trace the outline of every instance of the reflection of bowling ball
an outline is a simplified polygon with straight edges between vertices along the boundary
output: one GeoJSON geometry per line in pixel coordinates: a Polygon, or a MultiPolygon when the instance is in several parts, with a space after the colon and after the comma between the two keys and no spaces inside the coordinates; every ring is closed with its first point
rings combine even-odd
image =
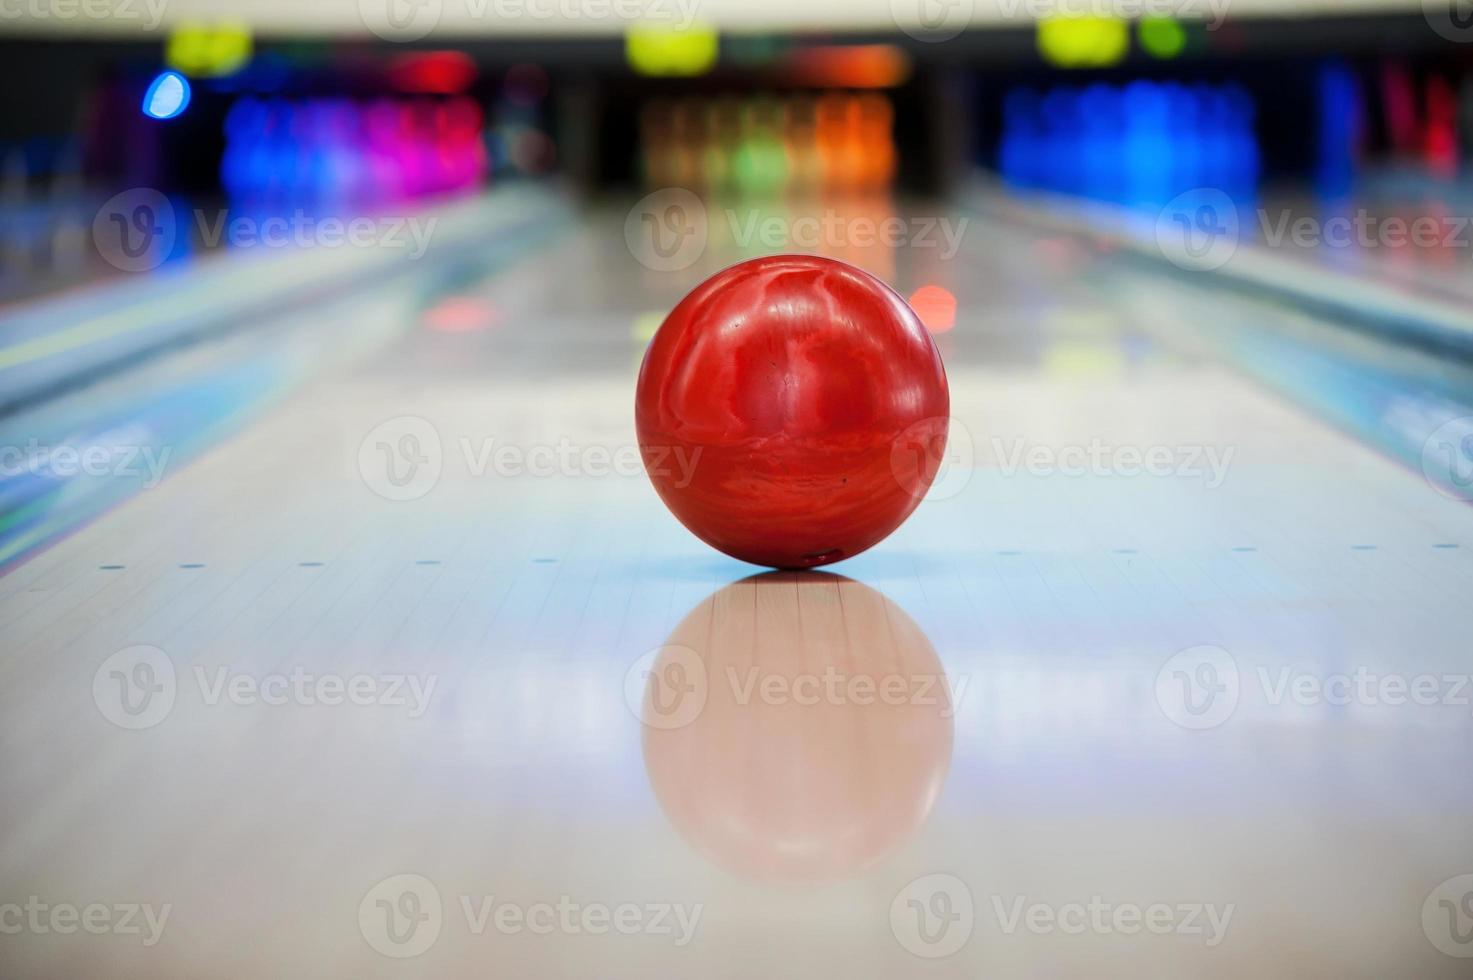
{"type": "Polygon", "coordinates": [[[645,466],[661,498],[685,527],[714,547],[744,561],[784,568],[812,567],[851,557],[885,538],[913,511],[941,465],[950,397],[938,349],[914,312],[883,282],[853,266],[818,256],[780,255],[755,259],[727,268],[695,289],[667,317],[647,350],[637,383],[636,424],[645,466]]]}
{"type": "Polygon", "coordinates": [[[684,838],[715,863],[741,875],[776,881],[814,881],[859,872],[898,848],[924,821],[944,781],[953,744],[949,694],[943,669],[925,635],[901,609],[874,589],[842,577],[823,573],[768,573],[729,585],[700,603],[672,633],[650,676],[660,676],[668,657],[700,656],[706,692],[704,707],[681,727],[661,727],[668,719],[652,719],[643,739],[647,771],[662,808],[684,838]]]}

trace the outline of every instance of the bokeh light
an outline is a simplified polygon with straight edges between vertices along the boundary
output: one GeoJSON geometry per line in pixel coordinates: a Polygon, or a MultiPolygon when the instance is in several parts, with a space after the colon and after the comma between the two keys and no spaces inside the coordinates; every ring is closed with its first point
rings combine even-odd
{"type": "Polygon", "coordinates": [[[1159,17],[1142,18],[1137,27],[1138,38],[1142,49],[1153,57],[1164,60],[1178,57],[1184,51],[1187,41],[1186,31],[1181,23],[1171,18],[1159,17]]]}
{"type": "Polygon", "coordinates": [[[1045,60],[1055,66],[1067,68],[1107,67],[1122,62],[1129,50],[1129,31],[1127,22],[1116,18],[1085,16],[1058,16],[1040,20],[1037,30],[1038,50],[1045,60]]]}
{"type": "Polygon", "coordinates": [[[697,24],[683,30],[652,26],[631,27],[626,36],[626,56],[629,64],[636,73],[649,76],[685,77],[706,74],[716,65],[719,47],[717,31],[697,24]]]}
{"type": "Polygon", "coordinates": [[[187,79],[177,71],[170,70],[161,73],[151,83],[145,93],[142,103],[143,112],[152,118],[161,120],[172,119],[182,114],[188,106],[191,98],[191,87],[187,79]]]}
{"type": "Polygon", "coordinates": [[[171,67],[185,74],[196,77],[221,77],[231,75],[241,70],[251,59],[254,46],[252,30],[245,22],[235,21],[212,25],[194,21],[185,21],[171,31],[165,49],[165,61],[171,67]]]}
{"type": "Polygon", "coordinates": [[[957,308],[957,302],[954,295],[948,290],[936,284],[927,284],[915,290],[909,298],[909,302],[928,330],[934,334],[946,333],[955,327],[957,308]]]}

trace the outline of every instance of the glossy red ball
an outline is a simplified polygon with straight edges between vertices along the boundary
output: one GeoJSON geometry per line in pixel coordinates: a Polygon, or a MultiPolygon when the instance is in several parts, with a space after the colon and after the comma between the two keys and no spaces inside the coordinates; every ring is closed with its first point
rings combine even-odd
{"type": "Polygon", "coordinates": [[[684,525],[708,544],[738,559],[779,568],[813,567],[852,557],[882,540],[911,514],[933,481],[945,450],[950,394],[936,343],[904,300],[876,277],[844,263],[815,256],[781,255],[748,260],[714,275],[680,302],[661,325],[644,357],[636,393],[636,426],[644,464],[661,499],[684,525]]]}

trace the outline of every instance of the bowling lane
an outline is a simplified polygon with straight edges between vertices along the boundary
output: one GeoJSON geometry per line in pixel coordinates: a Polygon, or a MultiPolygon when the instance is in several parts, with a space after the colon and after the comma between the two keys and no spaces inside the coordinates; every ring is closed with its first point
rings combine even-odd
{"type": "Polygon", "coordinates": [[[2,937],[6,974],[44,976],[208,976],[228,956],[233,976],[459,976],[1299,976],[1462,976],[1457,911],[1473,846],[1465,603],[1473,573],[1473,513],[1373,435],[1422,433],[1430,458],[1460,438],[1462,375],[1433,376],[1409,361],[1366,381],[1329,326],[1255,298],[1200,291],[1088,244],[955,211],[871,201],[708,212],[703,234],[656,241],[638,210],[598,209],[575,231],[506,270],[456,286],[395,280],[354,299],[409,312],[365,352],[334,362],[250,426],[0,579],[0,740],[11,763],[0,770],[0,876],[48,927],[2,937]],[[632,386],[643,346],[664,311],[709,271],[807,232],[815,219],[827,253],[864,265],[916,299],[946,357],[955,415],[947,468],[911,520],[873,551],[811,576],[769,575],[708,550],[667,515],[640,470],[632,432],[632,386]],[[95,904],[137,910],[138,933],[63,935],[51,908],[95,904]],[[1300,351],[1271,373],[1261,366],[1274,337],[1300,351]]]}

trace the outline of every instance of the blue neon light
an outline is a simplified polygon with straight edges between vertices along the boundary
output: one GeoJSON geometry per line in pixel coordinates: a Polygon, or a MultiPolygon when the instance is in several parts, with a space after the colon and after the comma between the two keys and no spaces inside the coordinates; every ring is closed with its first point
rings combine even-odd
{"type": "Polygon", "coordinates": [[[142,104],[142,109],[145,114],[156,119],[169,119],[177,117],[187,108],[191,97],[191,88],[186,78],[176,71],[165,71],[155,78],[145,93],[142,104]]]}

